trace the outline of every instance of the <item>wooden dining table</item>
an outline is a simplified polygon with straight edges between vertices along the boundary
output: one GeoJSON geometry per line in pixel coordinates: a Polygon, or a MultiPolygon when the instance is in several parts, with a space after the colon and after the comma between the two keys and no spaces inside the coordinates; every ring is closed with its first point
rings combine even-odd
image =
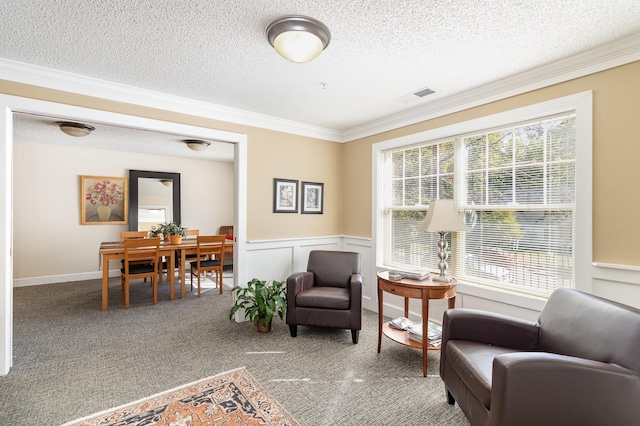
{"type": "MultiPolygon", "coordinates": [[[[171,244],[170,241],[161,240],[160,251],[160,255],[167,258],[167,265],[174,265],[176,257],[179,252],[179,275],[181,286],[181,298],[185,298],[186,292],[185,280],[186,272],[186,256],[190,254],[196,254],[197,250],[197,243],[196,239],[183,239],[180,244],[171,244]]],[[[102,242],[100,246],[99,253],[102,259],[102,268],[103,272],[102,281],[102,310],[108,310],[109,261],[124,259],[124,246],[121,240],[113,242],[102,242]]],[[[174,300],[175,296],[175,273],[168,273],[170,285],[170,300],[174,300]]],[[[233,242],[228,240],[225,244],[225,252],[233,252],[233,242]]]]}

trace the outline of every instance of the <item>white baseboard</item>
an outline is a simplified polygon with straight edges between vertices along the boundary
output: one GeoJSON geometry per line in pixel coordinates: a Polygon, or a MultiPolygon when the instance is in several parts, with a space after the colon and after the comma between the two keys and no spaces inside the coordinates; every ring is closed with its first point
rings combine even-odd
{"type": "MultiPolygon", "coordinates": [[[[93,271],[95,272],[90,272],[66,274],[46,276],[23,278],[13,279],[13,287],[21,287],[61,283],[66,282],[81,281],[97,279],[102,279],[102,271],[93,271]]],[[[119,270],[112,270],[108,273],[110,277],[119,276],[120,272],[119,270]]]]}

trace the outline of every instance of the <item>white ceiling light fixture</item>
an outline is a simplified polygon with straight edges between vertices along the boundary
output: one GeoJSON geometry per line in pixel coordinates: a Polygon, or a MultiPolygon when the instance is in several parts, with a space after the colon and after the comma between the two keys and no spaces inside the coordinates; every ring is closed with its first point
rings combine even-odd
{"type": "Polygon", "coordinates": [[[324,24],[312,18],[304,16],[285,16],[270,23],[266,29],[266,35],[270,44],[271,44],[279,55],[290,61],[297,63],[302,63],[311,61],[321,54],[324,49],[328,46],[331,39],[330,31],[324,24]]]}
{"type": "Polygon", "coordinates": [[[173,182],[171,179],[161,179],[160,181],[163,185],[167,187],[171,187],[173,182]]]}
{"type": "Polygon", "coordinates": [[[190,139],[182,141],[192,150],[195,151],[202,151],[206,149],[212,143],[207,141],[194,139],[190,139]]]}
{"type": "Polygon", "coordinates": [[[73,122],[61,121],[55,122],[59,127],[61,131],[68,135],[75,137],[83,137],[88,135],[95,130],[95,127],[79,123],[73,122]]]}

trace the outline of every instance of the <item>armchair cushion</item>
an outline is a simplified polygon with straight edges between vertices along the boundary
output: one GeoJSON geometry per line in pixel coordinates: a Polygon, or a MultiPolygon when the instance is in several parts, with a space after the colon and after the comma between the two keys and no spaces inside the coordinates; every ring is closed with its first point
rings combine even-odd
{"type": "Polygon", "coordinates": [[[336,309],[347,310],[350,306],[350,294],[349,289],[332,287],[314,287],[297,294],[295,303],[299,307],[309,307],[325,309],[336,309]]]}
{"type": "Polygon", "coordinates": [[[486,408],[490,408],[491,400],[493,361],[497,356],[509,353],[513,353],[514,349],[467,341],[453,341],[447,346],[448,356],[453,363],[458,365],[456,370],[464,383],[468,387],[470,391],[486,408]]]}

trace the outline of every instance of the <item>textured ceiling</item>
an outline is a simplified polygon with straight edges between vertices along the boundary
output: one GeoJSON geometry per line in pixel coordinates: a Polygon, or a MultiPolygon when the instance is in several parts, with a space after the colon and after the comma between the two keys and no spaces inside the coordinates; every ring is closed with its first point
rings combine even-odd
{"type": "Polygon", "coordinates": [[[234,148],[232,143],[228,143],[213,141],[206,150],[197,152],[189,149],[183,141],[186,137],[182,136],[110,126],[83,121],[83,123],[92,125],[96,128],[90,135],[83,137],[72,137],[62,132],[55,123],[57,118],[20,114],[14,114],[14,142],[18,144],[26,142],[51,144],[65,146],[71,146],[92,149],[104,149],[165,156],[176,156],[201,160],[219,161],[230,162],[234,161],[234,148]]]}
{"type": "Polygon", "coordinates": [[[564,58],[640,32],[640,1],[636,0],[504,0],[409,0],[387,1],[303,0],[294,1],[164,0],[3,0],[0,6],[0,58],[30,64],[326,128],[343,131],[564,58]],[[272,20],[288,14],[308,15],[321,21],[331,29],[332,42],[319,58],[307,64],[292,64],[276,54],[267,41],[263,30],[272,20]],[[436,93],[408,104],[395,100],[427,86],[436,93]]]}

